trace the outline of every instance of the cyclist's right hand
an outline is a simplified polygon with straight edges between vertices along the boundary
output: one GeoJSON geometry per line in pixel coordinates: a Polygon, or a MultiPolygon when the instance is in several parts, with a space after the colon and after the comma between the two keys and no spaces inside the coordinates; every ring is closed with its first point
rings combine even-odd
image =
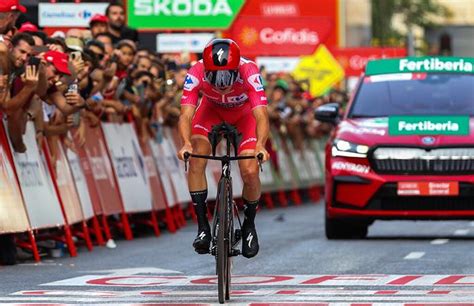
{"type": "Polygon", "coordinates": [[[192,152],[193,154],[193,149],[191,144],[189,142],[188,144],[184,144],[182,148],[179,150],[178,155],[177,153],[179,159],[184,161],[185,160],[184,155],[186,152],[191,154],[192,152]]]}

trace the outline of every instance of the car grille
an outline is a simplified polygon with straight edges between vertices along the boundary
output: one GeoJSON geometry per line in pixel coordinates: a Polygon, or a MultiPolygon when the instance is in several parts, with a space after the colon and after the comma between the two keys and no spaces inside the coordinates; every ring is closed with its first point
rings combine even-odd
{"type": "Polygon", "coordinates": [[[373,170],[377,173],[390,174],[436,174],[441,175],[474,173],[474,148],[438,148],[434,149],[410,148],[399,148],[379,147],[373,151],[370,158],[373,170]]]}
{"type": "Polygon", "coordinates": [[[470,210],[474,210],[474,199],[472,198],[439,197],[426,198],[410,197],[402,198],[404,199],[396,198],[384,198],[380,199],[380,210],[388,210],[395,211],[399,210],[404,211],[411,211],[415,210],[419,211],[430,210],[444,210],[448,211],[450,210],[455,211],[470,210]]]}

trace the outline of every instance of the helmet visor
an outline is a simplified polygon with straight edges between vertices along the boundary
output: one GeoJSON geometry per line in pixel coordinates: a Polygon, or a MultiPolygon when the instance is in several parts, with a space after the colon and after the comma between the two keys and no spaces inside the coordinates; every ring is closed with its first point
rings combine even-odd
{"type": "Polygon", "coordinates": [[[239,74],[238,70],[219,70],[215,71],[207,71],[205,74],[206,79],[210,84],[219,89],[226,89],[234,84],[237,80],[239,76],[239,74]]]}

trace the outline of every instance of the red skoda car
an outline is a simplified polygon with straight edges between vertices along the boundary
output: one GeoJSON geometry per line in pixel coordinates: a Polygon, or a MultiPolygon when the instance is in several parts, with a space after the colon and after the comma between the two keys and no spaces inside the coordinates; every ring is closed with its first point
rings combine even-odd
{"type": "Polygon", "coordinates": [[[370,61],[344,114],[340,116],[338,104],[323,105],[316,110],[316,118],[321,121],[334,123],[335,127],[326,147],[325,175],[326,235],[328,239],[347,238],[364,238],[371,223],[378,219],[474,219],[474,58],[429,57],[392,59],[370,61]]]}

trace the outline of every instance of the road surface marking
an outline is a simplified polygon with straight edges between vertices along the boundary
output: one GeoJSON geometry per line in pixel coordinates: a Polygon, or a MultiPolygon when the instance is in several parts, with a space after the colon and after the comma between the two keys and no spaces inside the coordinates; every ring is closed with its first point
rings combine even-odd
{"type": "Polygon", "coordinates": [[[468,229],[459,229],[455,231],[454,234],[454,235],[459,236],[464,236],[468,234],[470,230],[468,229]]]}
{"type": "Polygon", "coordinates": [[[422,258],[425,254],[425,252],[412,252],[410,253],[404,257],[404,259],[409,260],[413,260],[422,258]]]}
{"type": "Polygon", "coordinates": [[[435,239],[431,241],[431,244],[434,245],[440,245],[445,244],[449,242],[449,239],[435,239]]]}

